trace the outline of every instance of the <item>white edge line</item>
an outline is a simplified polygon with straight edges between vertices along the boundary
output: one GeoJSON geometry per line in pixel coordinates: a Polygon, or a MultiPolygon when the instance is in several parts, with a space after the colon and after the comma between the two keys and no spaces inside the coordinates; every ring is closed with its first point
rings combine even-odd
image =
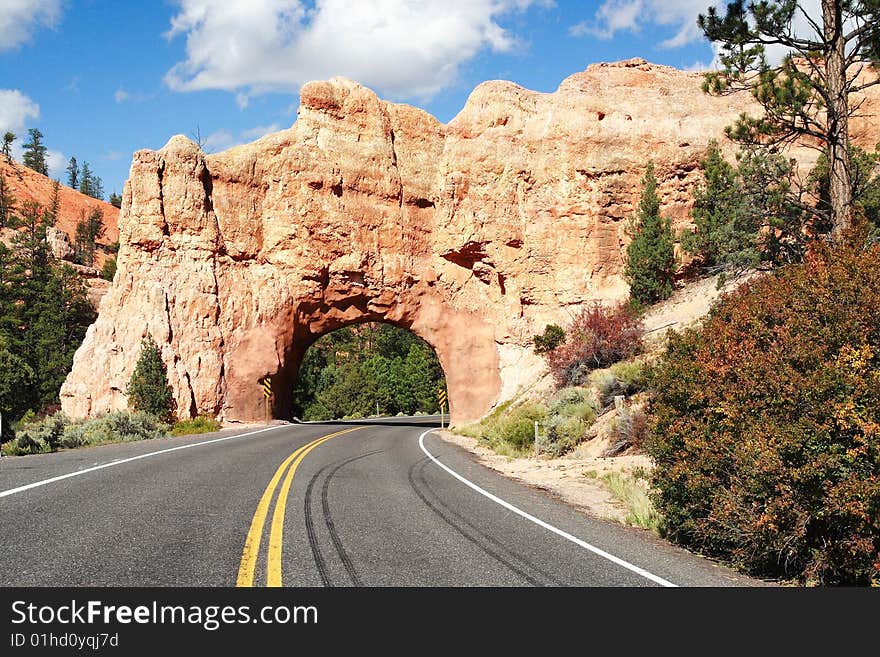
{"type": "Polygon", "coordinates": [[[279,428],[292,426],[290,425],[278,425],[250,432],[174,447],[111,462],[36,482],[12,489],[0,492],[1,498],[74,477],[130,462],[180,450],[206,445],[257,434],[279,428]]]}
{"type": "Polygon", "coordinates": [[[586,542],[524,511],[504,500],[490,493],[459,474],[441,462],[425,448],[424,437],[434,430],[427,430],[419,436],[419,444],[423,452],[437,465],[466,485],[477,492],[507,509],[536,524],[562,537],[591,552],[664,587],[676,587],[678,586],[639,567],[632,564],[586,542]]]}

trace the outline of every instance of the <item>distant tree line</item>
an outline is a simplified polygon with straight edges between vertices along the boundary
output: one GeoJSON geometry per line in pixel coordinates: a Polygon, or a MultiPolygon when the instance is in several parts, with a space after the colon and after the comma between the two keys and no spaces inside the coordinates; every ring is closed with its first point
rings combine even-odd
{"type": "Polygon", "coordinates": [[[305,420],[319,420],[369,416],[376,414],[389,415],[439,412],[437,391],[445,388],[445,379],[438,359],[429,345],[409,331],[385,323],[368,323],[354,327],[341,329],[323,337],[308,349],[300,367],[298,383],[293,394],[294,415],[305,420]]]}
{"type": "MultiPolygon", "coordinates": [[[[88,162],[84,162],[80,165],[75,157],[70,157],[67,168],[67,186],[95,199],[105,200],[105,195],[102,178],[93,172],[88,162]]],[[[49,177],[49,170],[47,157],[48,151],[43,141],[43,134],[39,129],[31,128],[28,132],[28,139],[23,145],[23,154],[22,163],[29,168],[45,176],[49,177]]],[[[8,130],[4,135],[3,140],[2,152],[8,161],[13,161],[12,146],[18,136],[8,130]]],[[[121,207],[121,196],[114,191],[109,198],[109,202],[116,207],[121,207]]]]}

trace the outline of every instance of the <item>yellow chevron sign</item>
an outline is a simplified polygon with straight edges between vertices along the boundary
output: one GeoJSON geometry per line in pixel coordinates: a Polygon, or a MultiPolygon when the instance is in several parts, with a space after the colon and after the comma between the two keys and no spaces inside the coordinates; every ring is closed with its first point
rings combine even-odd
{"type": "Polygon", "coordinates": [[[438,391],[438,401],[440,406],[443,407],[447,404],[447,393],[443,388],[438,391]]]}
{"type": "Polygon", "coordinates": [[[263,393],[266,398],[270,398],[272,395],[271,381],[268,376],[261,381],[263,393]]]}

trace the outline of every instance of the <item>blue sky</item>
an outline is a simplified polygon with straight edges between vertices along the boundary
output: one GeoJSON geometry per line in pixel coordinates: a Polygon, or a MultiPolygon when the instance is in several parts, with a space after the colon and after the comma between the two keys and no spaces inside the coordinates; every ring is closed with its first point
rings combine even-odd
{"type": "Polygon", "coordinates": [[[70,155],[87,162],[103,180],[106,193],[122,190],[134,150],[161,147],[173,134],[201,132],[211,152],[254,139],[269,131],[286,128],[295,122],[299,88],[304,81],[346,75],[375,89],[383,98],[419,105],[445,122],[455,116],[476,84],[488,79],[506,79],[538,91],[554,91],[563,79],[593,63],[641,56],[653,62],[684,68],[704,68],[712,59],[712,49],[695,28],[696,17],[712,0],[601,0],[597,1],[535,0],[87,0],[0,0],[0,131],[14,130],[22,142],[28,127],[39,127],[52,154],[53,175],[66,180],[63,169],[70,155]]]}

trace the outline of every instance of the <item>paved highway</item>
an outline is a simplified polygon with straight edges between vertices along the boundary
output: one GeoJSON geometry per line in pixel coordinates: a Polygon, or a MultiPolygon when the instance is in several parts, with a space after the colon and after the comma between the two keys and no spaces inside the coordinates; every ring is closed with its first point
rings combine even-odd
{"type": "Polygon", "coordinates": [[[375,422],[286,425],[73,450],[54,454],[0,459],[0,586],[27,586],[746,586],[757,583],[637,530],[585,516],[541,492],[508,479],[476,463],[470,453],[431,434],[434,418],[406,418],[375,422]]]}

